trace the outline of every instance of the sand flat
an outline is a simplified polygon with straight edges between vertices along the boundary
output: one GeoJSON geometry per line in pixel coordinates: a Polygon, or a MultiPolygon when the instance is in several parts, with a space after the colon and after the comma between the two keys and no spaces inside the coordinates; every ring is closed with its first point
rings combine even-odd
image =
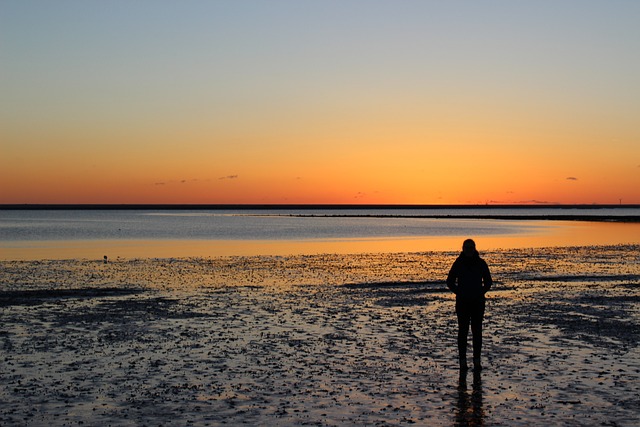
{"type": "Polygon", "coordinates": [[[0,379],[0,424],[9,425],[261,425],[636,425],[640,414],[640,246],[622,245],[483,252],[498,283],[490,296],[485,324],[485,371],[460,376],[457,370],[453,297],[444,288],[444,277],[456,254],[448,252],[379,254],[152,259],[80,260],[1,261],[0,286],[2,369],[0,379]]]}

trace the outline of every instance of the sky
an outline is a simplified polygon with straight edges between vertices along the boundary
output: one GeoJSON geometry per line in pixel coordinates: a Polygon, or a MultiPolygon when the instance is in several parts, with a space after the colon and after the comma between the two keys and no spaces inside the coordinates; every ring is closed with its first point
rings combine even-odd
{"type": "Polygon", "coordinates": [[[449,204],[640,203],[640,2],[633,0],[537,0],[533,1],[349,0],[198,0],[170,1],[0,0],[0,204],[76,203],[277,204],[449,204]]]}

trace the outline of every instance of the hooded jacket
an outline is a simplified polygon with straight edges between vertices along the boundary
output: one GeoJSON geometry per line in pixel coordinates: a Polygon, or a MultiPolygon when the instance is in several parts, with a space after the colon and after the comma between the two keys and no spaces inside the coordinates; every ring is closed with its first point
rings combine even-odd
{"type": "Polygon", "coordinates": [[[479,299],[484,298],[484,294],[490,289],[493,283],[489,268],[487,264],[479,255],[477,250],[473,256],[467,256],[463,253],[455,260],[449,272],[447,279],[447,286],[452,292],[456,294],[456,298],[467,299],[479,299]]]}

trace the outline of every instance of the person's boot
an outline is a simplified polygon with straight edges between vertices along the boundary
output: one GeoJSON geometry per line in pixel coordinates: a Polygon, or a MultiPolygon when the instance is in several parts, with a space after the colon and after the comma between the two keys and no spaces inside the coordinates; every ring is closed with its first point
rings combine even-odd
{"type": "Polygon", "coordinates": [[[473,361],[474,365],[474,369],[475,371],[479,371],[482,370],[481,360],[480,357],[474,357],[473,361]]]}

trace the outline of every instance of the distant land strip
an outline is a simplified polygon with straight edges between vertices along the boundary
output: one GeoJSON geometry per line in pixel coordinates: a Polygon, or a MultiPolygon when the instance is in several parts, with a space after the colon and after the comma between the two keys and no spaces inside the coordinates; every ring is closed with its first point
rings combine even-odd
{"type": "Polygon", "coordinates": [[[436,210],[455,209],[520,209],[524,210],[547,209],[630,209],[640,209],[640,204],[536,204],[532,205],[522,204],[469,204],[461,205],[455,204],[451,205],[409,204],[0,204],[0,210],[316,210],[320,209],[329,210],[369,210],[374,209],[383,210],[432,209],[436,210]]]}
{"type": "MultiPolygon", "coordinates": [[[[586,210],[611,209],[640,209],[640,205],[636,204],[584,205],[358,205],[334,204],[330,205],[292,204],[228,204],[224,205],[188,204],[6,204],[0,206],[0,210],[170,210],[245,210],[249,211],[266,210],[278,211],[283,210],[311,211],[316,210],[352,210],[356,211],[377,210],[416,210],[420,209],[439,210],[478,210],[489,211],[499,209],[526,210],[532,211],[546,209],[554,209],[570,211],[575,209],[586,210]]],[[[439,219],[470,219],[579,221],[635,223],[640,223],[640,215],[605,215],[577,213],[573,214],[567,212],[560,214],[540,214],[528,213],[520,215],[487,213],[459,214],[442,213],[410,214],[405,215],[399,214],[371,213],[347,213],[280,213],[268,214],[256,213],[255,215],[296,217],[371,218],[408,218],[439,219]]]]}
{"type": "Polygon", "coordinates": [[[640,215],[584,215],[580,214],[574,215],[553,215],[555,214],[545,215],[480,215],[476,214],[470,215],[393,215],[375,214],[369,215],[365,214],[361,215],[354,214],[350,215],[332,214],[323,215],[309,214],[285,214],[276,216],[301,217],[309,217],[358,218],[398,218],[429,219],[472,219],[495,220],[539,220],[562,221],[582,221],[605,222],[640,223],[640,215]]]}

